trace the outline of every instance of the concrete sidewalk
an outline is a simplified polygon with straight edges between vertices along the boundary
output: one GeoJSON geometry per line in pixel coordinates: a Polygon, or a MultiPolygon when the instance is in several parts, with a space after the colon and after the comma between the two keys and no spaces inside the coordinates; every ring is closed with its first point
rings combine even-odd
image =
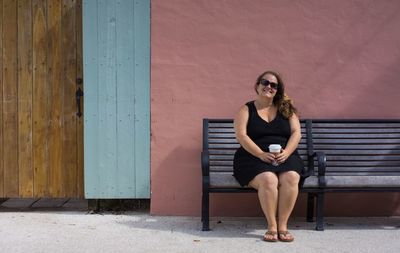
{"type": "Polygon", "coordinates": [[[171,217],[151,216],[144,212],[126,212],[122,214],[105,213],[101,214],[90,214],[84,211],[18,211],[0,210],[0,246],[1,252],[9,253],[26,252],[160,252],[222,252],[226,253],[235,252],[332,252],[391,252],[396,253],[400,252],[400,217],[384,218],[326,218],[326,231],[320,232],[314,230],[315,223],[306,223],[303,218],[294,218],[290,224],[290,229],[296,238],[293,243],[268,243],[261,240],[261,236],[265,231],[265,221],[261,218],[212,218],[211,223],[212,232],[202,232],[200,219],[189,217],[171,217]]]}

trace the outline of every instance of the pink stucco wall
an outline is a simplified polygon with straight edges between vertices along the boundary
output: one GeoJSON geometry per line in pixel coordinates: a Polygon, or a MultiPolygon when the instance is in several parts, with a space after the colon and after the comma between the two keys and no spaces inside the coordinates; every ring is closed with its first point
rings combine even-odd
{"type": "MultiPolygon", "coordinates": [[[[334,1],[306,0],[302,1],[282,0],[152,0],[151,77],[151,213],[167,215],[200,215],[201,199],[201,174],[200,162],[202,118],[232,118],[241,105],[254,98],[253,84],[257,75],[267,69],[277,70],[283,74],[288,93],[294,100],[303,118],[400,118],[399,102],[400,94],[400,2],[391,0],[341,0],[334,1]]],[[[400,195],[396,194],[329,194],[326,205],[326,215],[400,215],[400,195]]],[[[211,196],[211,215],[261,215],[255,194],[230,194],[211,196]]],[[[294,215],[304,215],[305,196],[301,195],[297,203],[294,215]]]]}

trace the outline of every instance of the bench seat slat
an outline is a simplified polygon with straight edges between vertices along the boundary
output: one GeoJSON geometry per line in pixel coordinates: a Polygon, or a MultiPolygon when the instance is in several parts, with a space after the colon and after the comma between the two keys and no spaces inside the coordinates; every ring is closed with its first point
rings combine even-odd
{"type": "Polygon", "coordinates": [[[233,144],[215,144],[209,143],[209,148],[216,148],[214,149],[218,148],[231,149],[235,149],[236,152],[236,149],[240,147],[240,145],[236,143],[235,144],[231,143],[233,144]]]}
{"type": "MultiPolygon", "coordinates": [[[[208,151],[210,155],[234,155],[234,154],[236,151],[236,149],[209,149],[208,151]]],[[[308,151],[300,149],[298,151],[300,155],[306,155],[308,151]]]]}
{"type": "Polygon", "coordinates": [[[377,161],[371,160],[373,161],[336,161],[329,160],[327,163],[328,168],[332,166],[335,167],[339,166],[341,167],[352,166],[356,167],[359,166],[378,167],[392,166],[397,167],[400,169],[400,161],[389,161],[385,160],[377,161]]]}
{"type": "MultiPolygon", "coordinates": [[[[314,143],[314,149],[317,150],[326,150],[330,149],[335,150],[341,149],[339,150],[371,150],[371,153],[376,150],[399,150],[400,148],[400,144],[384,144],[386,145],[380,144],[372,144],[374,145],[366,144],[354,144],[356,145],[348,144],[336,144],[332,145],[328,144],[318,144],[314,143]]],[[[305,145],[299,145],[299,147],[305,148],[305,145]]]]}
{"type": "MultiPolygon", "coordinates": [[[[234,127],[233,120],[227,120],[224,122],[209,122],[209,128],[232,128],[234,127]]],[[[305,124],[303,119],[301,122],[301,127],[305,127],[305,124]]]]}
{"type": "MultiPolygon", "coordinates": [[[[326,174],[333,173],[361,173],[359,172],[366,173],[367,173],[371,175],[378,173],[377,174],[385,172],[400,173],[400,168],[398,167],[365,167],[336,167],[330,166],[330,168],[326,170],[326,174]]],[[[317,168],[315,168],[315,171],[317,171],[317,168]]]]}
{"type": "Polygon", "coordinates": [[[390,155],[386,155],[366,156],[360,156],[354,155],[352,156],[329,156],[328,160],[331,161],[398,161],[400,160],[400,156],[390,155]]]}
{"type": "Polygon", "coordinates": [[[370,139],[358,139],[346,138],[348,139],[343,138],[331,139],[326,139],[314,138],[313,141],[314,144],[356,144],[354,143],[361,144],[396,144],[400,145],[400,139],[384,139],[380,138],[370,139]]]}
{"type": "MultiPolygon", "coordinates": [[[[232,138],[210,138],[209,140],[209,144],[234,144],[239,145],[239,144],[236,139],[232,138]]],[[[299,148],[306,148],[305,142],[304,140],[300,142],[299,148]]]]}
{"type": "MultiPolygon", "coordinates": [[[[325,177],[326,181],[326,186],[330,188],[334,188],[335,187],[339,188],[344,187],[360,187],[358,188],[367,187],[373,187],[380,188],[378,187],[387,188],[393,187],[400,188],[400,175],[394,176],[388,176],[384,175],[378,176],[364,176],[360,175],[356,176],[336,175],[328,175],[325,177]]],[[[311,176],[306,179],[304,183],[304,187],[318,187],[318,178],[315,176],[311,176]]]]}
{"type": "MultiPolygon", "coordinates": [[[[326,150],[330,149],[335,150],[350,150],[348,149],[355,150],[396,150],[400,149],[400,144],[319,144],[315,144],[314,142],[314,149],[317,150],[326,150]]],[[[306,145],[304,144],[299,144],[297,149],[306,149],[306,145]]]]}
{"type": "Polygon", "coordinates": [[[376,133],[400,133],[400,127],[398,128],[384,128],[386,129],[378,128],[313,128],[313,132],[314,134],[331,133],[353,134],[354,133],[371,133],[369,134],[376,133]]]}
{"type": "Polygon", "coordinates": [[[212,128],[208,129],[208,132],[211,133],[235,133],[233,128],[212,128]]]}
{"type": "Polygon", "coordinates": [[[210,149],[208,150],[210,155],[235,155],[233,154],[237,151],[232,149],[227,150],[219,149],[210,149]]]}
{"type": "Polygon", "coordinates": [[[232,160],[228,161],[219,161],[211,160],[210,162],[210,166],[216,165],[216,166],[220,165],[218,166],[233,166],[233,162],[232,160]]]}
{"type": "MultiPolygon", "coordinates": [[[[236,137],[234,133],[209,133],[209,141],[212,141],[218,139],[224,140],[225,139],[232,139],[236,140],[236,137]]],[[[300,143],[305,143],[306,141],[305,137],[307,136],[305,135],[304,134],[303,139],[300,140],[300,143]]]]}
{"type": "Polygon", "coordinates": [[[389,128],[400,128],[400,121],[395,123],[376,122],[366,122],[358,123],[356,122],[352,123],[348,122],[344,122],[338,123],[333,120],[328,122],[322,122],[317,120],[313,120],[312,127],[315,128],[376,128],[380,129],[389,128]]]}
{"type": "Polygon", "coordinates": [[[232,175],[233,171],[233,167],[231,166],[210,166],[210,172],[230,172],[232,175]]]}
{"type": "MultiPolygon", "coordinates": [[[[387,176],[383,175],[379,176],[373,176],[351,175],[348,176],[344,175],[327,175],[326,178],[327,187],[384,187],[400,187],[400,175],[396,176],[387,176]]],[[[240,184],[236,180],[232,175],[232,173],[221,172],[211,173],[210,174],[211,178],[210,184],[210,188],[241,188],[240,184]]],[[[318,178],[315,176],[309,176],[305,181],[303,186],[307,188],[318,187],[318,178]]]]}
{"type": "MultiPolygon", "coordinates": [[[[233,160],[234,156],[232,155],[211,155],[209,156],[210,160],[210,161],[217,160],[215,161],[226,160],[233,160]]],[[[305,161],[307,159],[306,156],[299,156],[305,161]]]]}
{"type": "Polygon", "coordinates": [[[235,156],[231,155],[210,155],[209,157],[211,162],[211,160],[233,160],[233,157],[235,156]]]}
{"type": "Polygon", "coordinates": [[[232,175],[232,173],[224,172],[210,172],[210,188],[242,188],[240,185],[232,175]]]}
{"type": "Polygon", "coordinates": [[[325,152],[326,155],[328,160],[331,155],[340,155],[347,156],[358,155],[356,156],[365,155],[370,155],[374,154],[375,155],[400,155],[400,150],[374,150],[374,152],[371,152],[371,150],[328,150],[322,149],[318,150],[314,149],[316,151],[320,151],[325,152]]]}
{"type": "Polygon", "coordinates": [[[216,139],[218,138],[210,138],[209,141],[210,144],[220,143],[224,143],[231,144],[229,143],[238,144],[237,140],[235,139],[237,138],[223,138],[225,139],[220,138],[216,139]]]}
{"type": "Polygon", "coordinates": [[[236,137],[235,133],[209,133],[209,138],[236,138],[236,137]]]}
{"type": "Polygon", "coordinates": [[[209,123],[209,128],[233,128],[234,126],[233,122],[229,122],[231,123],[209,123]]]}
{"type": "MultiPolygon", "coordinates": [[[[365,167],[367,166],[361,167],[337,167],[331,166],[326,170],[326,174],[339,173],[355,174],[359,173],[372,175],[377,174],[386,173],[384,172],[400,173],[400,168],[398,167],[365,167]]],[[[229,172],[233,173],[233,166],[215,165],[211,166],[210,167],[210,171],[213,172],[229,172]]],[[[318,172],[318,167],[315,167],[314,170],[318,172]]]]}
{"type": "Polygon", "coordinates": [[[400,133],[387,133],[389,134],[383,133],[325,133],[316,133],[312,135],[313,139],[317,139],[321,138],[321,139],[325,138],[325,139],[329,138],[348,139],[362,139],[381,138],[400,139],[400,133]]]}

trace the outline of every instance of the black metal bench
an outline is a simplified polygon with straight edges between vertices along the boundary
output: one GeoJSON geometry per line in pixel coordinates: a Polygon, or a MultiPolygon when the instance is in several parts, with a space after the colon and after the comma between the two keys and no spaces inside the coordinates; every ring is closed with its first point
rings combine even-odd
{"type": "MultiPolygon", "coordinates": [[[[323,221],[324,193],[329,192],[389,192],[400,191],[400,120],[301,120],[302,138],[298,147],[299,153],[307,169],[308,177],[300,191],[308,193],[307,202],[307,221],[313,221],[315,207],[316,209],[316,230],[324,230],[323,221]]],[[[209,193],[233,193],[256,192],[252,188],[240,186],[232,175],[233,167],[233,156],[239,145],[235,137],[232,119],[203,119],[203,148],[201,156],[202,170],[202,215],[203,231],[209,231],[209,193]]]]}

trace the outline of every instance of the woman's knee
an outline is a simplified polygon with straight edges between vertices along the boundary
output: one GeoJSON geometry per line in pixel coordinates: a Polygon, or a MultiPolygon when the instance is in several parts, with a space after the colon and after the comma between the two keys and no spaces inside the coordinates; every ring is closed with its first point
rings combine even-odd
{"type": "Polygon", "coordinates": [[[278,184],[278,178],[276,174],[272,172],[264,172],[256,176],[255,181],[255,182],[257,186],[256,190],[257,189],[261,188],[266,189],[277,188],[278,184]]]}
{"type": "Polygon", "coordinates": [[[300,178],[300,176],[297,172],[293,171],[286,171],[288,172],[284,172],[279,175],[279,181],[280,185],[297,186],[299,182],[300,178]]]}

